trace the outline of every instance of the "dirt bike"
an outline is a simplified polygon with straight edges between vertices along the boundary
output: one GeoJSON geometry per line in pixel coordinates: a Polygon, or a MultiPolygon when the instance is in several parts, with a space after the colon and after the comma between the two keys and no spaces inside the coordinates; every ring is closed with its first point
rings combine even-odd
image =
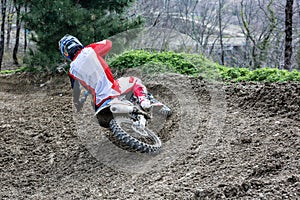
{"type": "MultiPolygon", "coordinates": [[[[148,124],[154,116],[154,114],[158,114],[166,119],[168,117],[172,114],[172,110],[168,107],[155,99],[151,93],[148,93],[147,96],[151,103],[151,107],[148,112],[142,109],[142,108],[138,102],[138,99],[134,96],[133,91],[127,90],[118,97],[114,98],[105,105],[100,107],[95,114],[99,123],[102,127],[110,129],[110,139],[117,141],[119,145],[128,149],[144,153],[158,152],[162,148],[162,143],[160,139],[155,132],[148,128],[148,124]]],[[[82,98],[81,96],[80,102],[83,104],[87,98],[90,94],[86,89],[82,98]]],[[[56,68],[59,73],[63,72],[67,73],[63,66],[56,68]]]]}
{"type": "Polygon", "coordinates": [[[118,143],[118,147],[119,146],[126,149],[144,153],[158,152],[162,148],[162,143],[160,139],[155,132],[148,128],[148,124],[151,120],[157,114],[166,118],[172,114],[172,110],[168,107],[155,99],[151,93],[148,93],[148,99],[150,100],[151,104],[149,111],[144,111],[140,105],[137,100],[132,91],[122,94],[106,103],[106,105],[101,107],[96,111],[95,115],[101,127],[110,128],[109,137],[114,143],[118,143]]]}

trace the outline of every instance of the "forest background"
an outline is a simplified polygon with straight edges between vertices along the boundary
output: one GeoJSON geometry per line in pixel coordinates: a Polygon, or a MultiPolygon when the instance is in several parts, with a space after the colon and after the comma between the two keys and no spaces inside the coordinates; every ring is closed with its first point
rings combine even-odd
{"type": "MultiPolygon", "coordinates": [[[[78,1],[64,0],[45,1],[37,0],[1,0],[0,71],[2,65],[6,68],[18,67],[24,65],[31,68],[39,68],[45,70],[52,70],[64,61],[58,52],[57,43],[64,34],[71,34],[76,36],[85,44],[115,36],[126,32],[132,38],[137,36],[129,31],[151,29],[152,39],[159,40],[154,45],[132,46],[128,45],[127,50],[136,48],[162,52],[168,51],[181,52],[193,54],[200,54],[222,65],[234,67],[244,67],[252,70],[266,67],[290,70],[299,70],[300,56],[299,38],[300,32],[300,0],[255,0],[251,1],[243,0],[154,0],[150,1],[142,0],[99,0],[78,1]]],[[[143,43],[149,44],[148,40],[143,43]]]]}

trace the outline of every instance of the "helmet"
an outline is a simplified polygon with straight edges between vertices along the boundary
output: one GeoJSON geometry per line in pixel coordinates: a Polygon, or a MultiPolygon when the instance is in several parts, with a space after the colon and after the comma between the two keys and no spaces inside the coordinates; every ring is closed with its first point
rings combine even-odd
{"type": "Polygon", "coordinates": [[[62,55],[66,58],[70,60],[72,60],[76,54],[78,50],[83,49],[81,48],[85,48],[84,47],[79,40],[75,37],[67,34],[59,41],[59,49],[62,55]]]}

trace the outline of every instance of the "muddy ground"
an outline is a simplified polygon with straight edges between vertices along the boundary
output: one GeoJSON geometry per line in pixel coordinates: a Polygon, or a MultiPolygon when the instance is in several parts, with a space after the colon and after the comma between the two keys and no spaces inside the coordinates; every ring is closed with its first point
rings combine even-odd
{"type": "Polygon", "coordinates": [[[72,106],[72,97],[68,78],[64,76],[56,76],[52,78],[48,76],[41,77],[25,74],[17,74],[12,76],[1,76],[0,82],[0,199],[226,199],[298,199],[300,194],[300,83],[210,83],[198,78],[189,78],[184,76],[172,75],[157,79],[146,81],[148,87],[159,99],[173,108],[174,112],[158,131],[164,145],[162,151],[156,155],[144,155],[124,152],[103,137],[108,131],[97,126],[96,130],[83,129],[78,126],[76,115],[72,106]],[[170,82],[179,87],[173,87],[170,82]]]}

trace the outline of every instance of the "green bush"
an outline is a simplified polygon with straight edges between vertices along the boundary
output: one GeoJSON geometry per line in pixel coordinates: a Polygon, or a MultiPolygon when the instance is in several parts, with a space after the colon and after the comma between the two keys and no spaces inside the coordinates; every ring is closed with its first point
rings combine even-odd
{"type": "MultiPolygon", "coordinates": [[[[155,65],[163,68],[162,72],[163,71],[169,70],[169,72],[174,72],[187,75],[198,75],[206,70],[204,67],[210,65],[205,62],[210,62],[199,55],[179,53],[169,52],[152,52],[141,50],[134,50],[132,51],[128,51],[109,60],[108,63],[110,67],[119,69],[134,68],[138,67],[145,68],[145,65],[154,67],[157,71],[156,72],[162,71],[158,68],[160,67],[155,67],[155,65]]],[[[213,69],[215,69],[215,63],[214,65],[213,69]]],[[[153,68],[151,71],[154,72],[153,68]]]]}
{"type": "Polygon", "coordinates": [[[150,57],[151,53],[146,51],[128,51],[109,60],[108,63],[110,67],[118,69],[123,69],[139,67],[151,61],[150,57]]]}
{"type": "Polygon", "coordinates": [[[282,81],[300,81],[300,72],[295,69],[291,72],[288,72],[282,79],[282,81]]]}
{"type": "Polygon", "coordinates": [[[265,68],[257,69],[252,71],[248,68],[228,67],[222,66],[209,60],[202,55],[168,52],[152,52],[141,50],[134,50],[132,51],[128,51],[109,60],[108,64],[113,68],[122,69],[139,67],[149,73],[155,73],[174,72],[176,73],[194,76],[200,76],[206,79],[211,80],[236,81],[264,81],[268,82],[289,81],[300,81],[300,73],[296,69],[290,72],[286,70],[281,70],[274,68],[265,68]]]}
{"type": "Polygon", "coordinates": [[[280,75],[276,69],[262,68],[263,69],[259,69],[252,71],[253,72],[249,74],[249,79],[252,81],[265,81],[265,80],[273,82],[274,81],[279,81],[280,77],[280,75]]]}
{"type": "Polygon", "coordinates": [[[249,73],[250,75],[250,70],[246,68],[232,68],[221,66],[218,67],[218,68],[221,79],[226,81],[233,80],[237,80],[248,79],[249,73]]]}
{"type": "Polygon", "coordinates": [[[272,82],[293,81],[300,81],[300,73],[296,70],[292,70],[294,71],[290,72],[286,70],[281,70],[274,68],[265,68],[257,69],[252,71],[246,68],[232,68],[221,66],[218,69],[222,80],[229,81],[259,81],[272,82]]]}

